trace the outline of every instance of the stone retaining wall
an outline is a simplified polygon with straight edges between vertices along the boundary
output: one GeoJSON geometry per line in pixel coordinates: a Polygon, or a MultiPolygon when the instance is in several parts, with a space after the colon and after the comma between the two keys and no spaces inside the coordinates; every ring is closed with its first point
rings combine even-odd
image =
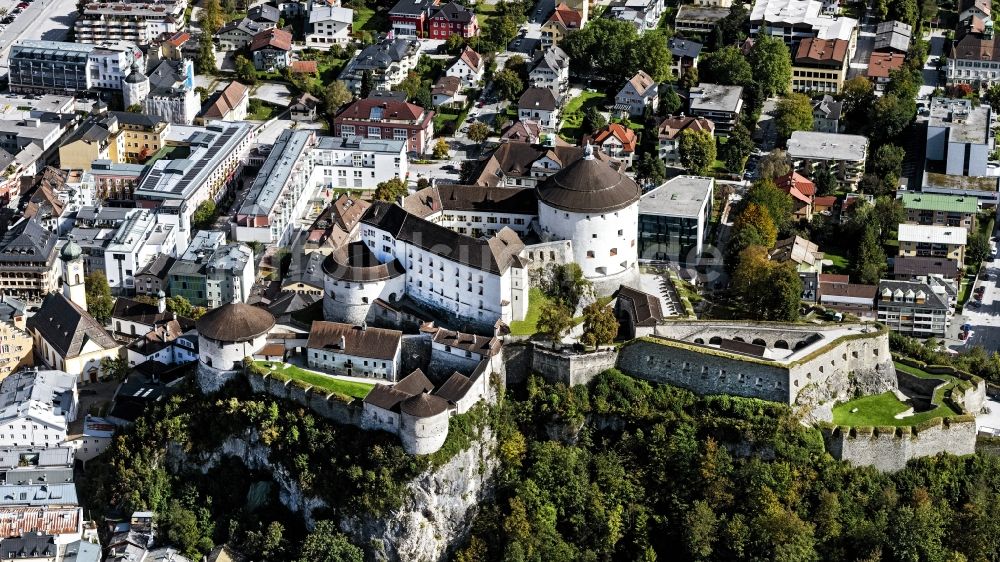
{"type": "Polygon", "coordinates": [[[361,427],[362,409],[360,400],[345,401],[344,397],[318,389],[307,384],[292,380],[283,380],[268,374],[260,375],[248,371],[245,376],[254,392],[267,393],[273,396],[295,402],[310,409],[316,414],[339,423],[361,427]]]}
{"type": "Polygon", "coordinates": [[[872,466],[883,472],[897,471],[905,467],[910,459],[944,453],[959,455],[973,454],[976,450],[976,425],[974,417],[965,415],[951,418],[936,418],[914,427],[886,428],[858,428],[824,427],[822,431],[827,450],[836,458],[850,463],[855,466],[872,466]]]}
{"type": "Polygon", "coordinates": [[[618,354],[615,349],[604,350],[585,353],[562,353],[537,346],[533,347],[531,358],[532,370],[541,375],[548,381],[553,383],[560,382],[569,386],[588,384],[594,377],[603,372],[616,366],[618,354]]]}

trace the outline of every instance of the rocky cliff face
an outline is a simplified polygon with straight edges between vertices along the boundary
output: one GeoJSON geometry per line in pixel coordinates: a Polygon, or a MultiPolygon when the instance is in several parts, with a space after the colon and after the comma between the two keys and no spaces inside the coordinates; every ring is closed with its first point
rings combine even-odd
{"type": "MultiPolygon", "coordinates": [[[[486,427],[480,440],[436,469],[425,471],[409,483],[407,495],[398,509],[389,514],[348,519],[341,522],[342,530],[366,550],[368,560],[380,562],[436,562],[445,559],[448,549],[461,543],[468,532],[479,504],[492,493],[492,476],[498,462],[494,454],[496,442],[492,432],[486,427]]],[[[244,436],[227,438],[214,452],[194,456],[187,454],[177,445],[169,449],[168,462],[172,470],[193,469],[206,473],[225,457],[240,458],[249,469],[269,470],[278,486],[281,502],[291,510],[302,514],[307,526],[311,527],[315,522],[313,515],[315,510],[326,506],[322,499],[306,495],[284,468],[271,462],[267,447],[261,443],[255,431],[244,436]]]]}
{"type": "Polygon", "coordinates": [[[402,504],[395,512],[379,517],[358,518],[342,521],[341,528],[359,544],[364,544],[369,552],[369,559],[379,562],[435,562],[444,560],[450,548],[461,543],[468,532],[479,504],[492,493],[492,476],[498,462],[494,454],[495,439],[490,429],[485,429],[480,440],[442,466],[425,472],[409,483],[407,495],[402,504]]]}

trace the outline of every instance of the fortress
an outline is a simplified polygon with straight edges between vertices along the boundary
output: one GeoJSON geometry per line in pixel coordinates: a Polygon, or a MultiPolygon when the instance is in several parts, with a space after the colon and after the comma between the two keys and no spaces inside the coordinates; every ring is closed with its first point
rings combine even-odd
{"type": "Polygon", "coordinates": [[[896,375],[888,345],[888,331],[873,324],[804,325],[718,321],[677,321],[656,325],[653,336],[636,339],[622,347],[618,359],[618,366],[623,372],[653,382],[669,383],[703,394],[725,394],[775,401],[805,408],[812,419],[831,420],[832,403],[849,399],[859,394],[876,394],[897,388],[896,375]]]}

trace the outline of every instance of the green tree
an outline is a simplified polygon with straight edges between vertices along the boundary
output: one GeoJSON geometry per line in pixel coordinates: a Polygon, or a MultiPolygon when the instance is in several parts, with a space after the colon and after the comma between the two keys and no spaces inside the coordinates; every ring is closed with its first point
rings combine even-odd
{"type": "Polygon", "coordinates": [[[891,194],[898,190],[899,182],[902,171],[902,165],[905,158],[905,152],[902,148],[892,144],[884,144],[877,149],[868,164],[869,172],[861,186],[863,190],[877,196],[891,194]]]}
{"type": "Polygon", "coordinates": [[[780,149],[776,149],[762,157],[758,165],[758,173],[760,178],[765,178],[774,179],[786,175],[792,171],[791,162],[786,151],[780,149]]]}
{"type": "Polygon", "coordinates": [[[208,199],[199,204],[192,215],[192,226],[196,229],[202,230],[209,229],[214,223],[218,215],[214,200],[208,199]]]}
{"type": "Polygon", "coordinates": [[[252,61],[241,54],[236,56],[234,63],[237,80],[245,84],[252,85],[257,84],[257,71],[252,61]]]}
{"type": "Polygon", "coordinates": [[[743,170],[746,160],[753,151],[755,146],[748,129],[741,123],[737,123],[731,131],[726,143],[721,147],[721,155],[729,171],[737,173],[743,170]]]}
{"type": "Polygon", "coordinates": [[[870,222],[874,224],[877,231],[878,242],[883,245],[892,238],[899,224],[905,222],[906,214],[905,210],[900,200],[890,196],[881,196],[876,198],[875,203],[870,212],[870,222]]]}
{"type": "Polygon", "coordinates": [[[450,148],[447,141],[441,136],[435,143],[433,150],[433,155],[435,158],[442,159],[448,158],[450,154],[450,148]]]}
{"type": "Polygon", "coordinates": [[[812,115],[812,104],[810,98],[804,94],[798,93],[792,93],[779,101],[775,110],[775,124],[780,139],[788,139],[794,131],[811,131],[813,126],[812,115]]]}
{"type": "Polygon", "coordinates": [[[317,523],[313,531],[308,535],[303,543],[298,562],[363,562],[364,558],[363,551],[348,540],[346,536],[340,533],[336,524],[332,521],[325,520],[317,523]]]}
{"type": "Polygon", "coordinates": [[[553,341],[559,341],[562,337],[574,324],[571,309],[564,305],[556,302],[547,302],[541,305],[538,319],[536,324],[537,334],[546,339],[553,341]]]}
{"type": "Polygon", "coordinates": [[[452,55],[456,55],[460,54],[465,45],[465,39],[461,36],[463,35],[455,33],[448,36],[445,44],[448,53],[452,55]]]}
{"type": "Polygon", "coordinates": [[[197,56],[194,61],[199,74],[213,74],[217,71],[216,63],[214,45],[210,34],[203,33],[199,39],[199,48],[197,56]]]}
{"type": "Polygon", "coordinates": [[[125,359],[121,357],[103,357],[100,362],[100,369],[104,376],[118,381],[123,380],[128,373],[128,365],[125,359]]]}
{"type": "Polygon", "coordinates": [[[142,113],[143,109],[141,104],[136,103],[131,105],[126,108],[126,111],[132,113],[142,113]]]}
{"type": "Polygon", "coordinates": [[[755,182],[746,193],[741,204],[745,207],[753,204],[765,209],[775,225],[778,231],[782,231],[789,223],[793,207],[793,202],[791,196],[777,187],[773,180],[764,178],[755,182]]]}
{"type": "Polygon", "coordinates": [[[689,89],[699,83],[699,76],[697,67],[691,66],[685,69],[679,81],[679,86],[685,89],[689,89]]]}
{"type": "Polygon", "coordinates": [[[728,46],[703,56],[699,64],[699,76],[702,82],[730,85],[749,85],[753,80],[753,72],[747,59],[736,47],[728,46]]]}
{"type": "Polygon", "coordinates": [[[688,559],[695,561],[705,561],[710,560],[713,552],[713,543],[716,539],[718,520],[716,515],[707,502],[698,499],[684,517],[684,536],[688,559]]]}
{"type": "Polygon", "coordinates": [[[619,324],[612,310],[609,306],[594,302],[583,309],[583,332],[580,342],[587,346],[595,347],[612,343],[618,332],[619,324]]]}
{"type": "Polygon", "coordinates": [[[353,95],[347,86],[346,83],[340,80],[334,80],[326,85],[324,99],[326,111],[328,115],[333,116],[345,105],[353,99],[353,95]]]}
{"type": "Polygon", "coordinates": [[[607,125],[607,120],[596,106],[590,106],[585,110],[581,127],[584,132],[593,133],[607,125]]]}
{"type": "Polygon", "coordinates": [[[546,269],[546,274],[542,283],[542,291],[552,300],[564,305],[572,311],[576,309],[582,297],[590,288],[591,284],[584,276],[582,270],[577,263],[568,263],[561,265],[552,265],[546,269]]]}
{"type": "Polygon", "coordinates": [[[667,82],[671,77],[672,53],[668,46],[668,36],[661,30],[652,30],[642,35],[630,45],[631,54],[630,61],[632,65],[632,74],[640,70],[644,71],[657,82],[667,82]]]}
{"type": "Polygon", "coordinates": [[[571,70],[581,75],[596,74],[617,85],[630,77],[636,68],[631,58],[634,53],[632,47],[638,37],[636,30],[631,24],[622,20],[607,18],[599,18],[590,21],[583,29],[570,33],[559,45],[570,57],[571,70]]]}
{"type": "Polygon", "coordinates": [[[788,49],[783,40],[768,33],[758,34],[747,58],[752,72],[766,97],[786,93],[791,80],[791,57],[788,49]]]}
{"type": "Polygon", "coordinates": [[[111,290],[104,272],[100,270],[96,270],[86,276],[84,280],[87,303],[87,308],[92,317],[100,323],[105,325],[110,322],[113,305],[113,300],[111,296],[111,290]]]}
{"type": "Polygon", "coordinates": [[[374,194],[374,200],[393,202],[401,197],[405,197],[408,193],[407,187],[405,183],[402,179],[396,177],[377,184],[374,194]]]}
{"type": "Polygon", "coordinates": [[[213,547],[210,531],[206,536],[203,524],[194,511],[185,507],[177,500],[172,500],[167,509],[158,519],[159,532],[165,537],[167,542],[175,546],[184,555],[190,559],[198,559],[213,547]]]}
{"type": "Polygon", "coordinates": [[[360,97],[363,99],[368,98],[374,88],[374,79],[372,71],[365,69],[362,73],[360,87],[360,97]]]}
{"type": "Polygon", "coordinates": [[[986,89],[986,90],[982,96],[982,101],[990,105],[993,111],[996,112],[1000,111],[1000,84],[995,84],[986,89]]]}
{"type": "Polygon", "coordinates": [[[742,304],[745,311],[753,318],[759,320],[769,320],[792,321],[798,319],[798,309],[801,301],[802,283],[792,263],[777,263],[769,261],[766,247],[753,244],[742,251],[732,277],[731,288],[742,304]]]}
{"type": "Polygon", "coordinates": [[[875,224],[869,223],[863,231],[861,239],[857,247],[855,263],[855,276],[859,283],[866,284],[877,284],[884,275],[886,268],[886,254],[878,242],[875,224]]]}
{"type": "Polygon", "coordinates": [[[475,143],[480,144],[486,141],[490,135],[490,127],[481,121],[474,121],[469,127],[467,134],[468,138],[475,143]]]}
{"type": "Polygon", "coordinates": [[[836,175],[828,164],[822,163],[814,168],[811,180],[815,184],[818,194],[824,196],[834,194],[839,188],[839,183],[836,175]]]}
{"type": "Polygon", "coordinates": [[[661,185],[666,179],[666,168],[664,162],[654,154],[650,152],[643,152],[634,165],[634,169],[637,181],[642,185],[646,186],[651,185],[661,185]]]}
{"type": "Polygon", "coordinates": [[[166,298],[166,306],[167,310],[181,317],[188,318],[193,318],[193,315],[195,307],[182,295],[177,295],[166,298]]]}
{"type": "Polygon", "coordinates": [[[847,125],[847,129],[851,131],[863,131],[867,126],[868,113],[876,98],[872,83],[863,76],[857,76],[846,81],[839,96],[842,106],[842,114],[847,125]]]}
{"type": "Polygon", "coordinates": [[[245,540],[247,550],[258,554],[262,559],[267,560],[282,559],[287,548],[287,541],[284,537],[284,526],[278,521],[272,521],[267,527],[261,530],[252,530],[248,532],[245,540]]]}
{"type": "Polygon", "coordinates": [[[393,87],[393,90],[403,92],[406,96],[408,101],[413,101],[421,88],[421,76],[416,72],[410,71],[404,79],[400,83],[393,87]]]}
{"type": "Polygon", "coordinates": [[[658,109],[661,115],[672,115],[680,111],[683,105],[682,101],[673,87],[668,85],[664,90],[664,92],[660,97],[658,109]]]}
{"type": "Polygon", "coordinates": [[[755,203],[750,203],[743,208],[736,217],[732,229],[732,233],[725,248],[725,261],[728,268],[732,271],[739,262],[741,253],[746,249],[752,246],[759,246],[766,249],[774,246],[777,238],[777,229],[773,220],[766,209],[755,203]]]}
{"type": "Polygon", "coordinates": [[[678,145],[678,150],[681,162],[693,175],[704,175],[709,172],[716,158],[716,144],[712,133],[705,131],[696,131],[687,128],[681,133],[678,145]]]}
{"type": "Polygon", "coordinates": [[[990,255],[990,251],[989,238],[987,234],[977,230],[969,235],[966,253],[966,262],[971,265],[975,265],[984,262],[990,255]]]}
{"type": "Polygon", "coordinates": [[[203,36],[206,34],[211,42],[211,36],[215,34],[223,25],[223,18],[222,11],[219,0],[204,0],[202,9],[199,15],[199,23],[203,32],[203,36]]]}
{"type": "Polygon", "coordinates": [[[495,74],[493,80],[494,88],[498,95],[503,99],[514,101],[519,97],[524,90],[524,85],[517,73],[509,69],[505,68],[495,74]]]}

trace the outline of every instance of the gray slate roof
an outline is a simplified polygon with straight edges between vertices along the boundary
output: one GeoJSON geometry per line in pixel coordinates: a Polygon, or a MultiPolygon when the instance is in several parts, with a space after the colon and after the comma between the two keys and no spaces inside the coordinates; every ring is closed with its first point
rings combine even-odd
{"type": "Polygon", "coordinates": [[[87,342],[93,341],[105,350],[119,346],[105,329],[88,313],[59,293],[55,293],[47,296],[36,314],[27,320],[28,328],[39,332],[42,337],[65,358],[76,358],[87,342]]]}

